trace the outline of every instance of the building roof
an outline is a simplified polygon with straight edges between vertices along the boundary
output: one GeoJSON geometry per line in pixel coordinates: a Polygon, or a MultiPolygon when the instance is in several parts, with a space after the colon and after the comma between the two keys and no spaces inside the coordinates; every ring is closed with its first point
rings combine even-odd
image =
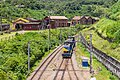
{"type": "Polygon", "coordinates": [[[27,23],[23,23],[26,24],[40,24],[40,22],[29,22],[27,23]]]}
{"type": "Polygon", "coordinates": [[[16,7],[20,8],[24,8],[26,6],[24,5],[16,5],[16,7]]]}
{"type": "Polygon", "coordinates": [[[16,22],[21,20],[25,22],[29,22],[29,21],[23,18],[19,18],[15,20],[12,22],[16,22]]]}
{"type": "Polygon", "coordinates": [[[101,18],[95,17],[93,17],[93,19],[98,20],[101,18]]]}
{"type": "Polygon", "coordinates": [[[81,60],[82,59],[90,60],[89,59],[88,57],[81,56],[81,60]]]}
{"type": "Polygon", "coordinates": [[[74,15],[73,20],[78,20],[82,17],[78,16],[75,16],[74,15]]]}
{"type": "Polygon", "coordinates": [[[2,26],[10,26],[10,24],[9,24],[5,23],[7,24],[2,24],[2,26]]]}
{"type": "Polygon", "coordinates": [[[90,16],[85,16],[86,19],[93,18],[90,16]]]}
{"type": "Polygon", "coordinates": [[[32,21],[38,21],[36,19],[32,18],[26,18],[27,20],[32,21]]]}
{"type": "Polygon", "coordinates": [[[51,18],[49,19],[69,19],[67,17],[63,16],[47,16],[51,18]]]}

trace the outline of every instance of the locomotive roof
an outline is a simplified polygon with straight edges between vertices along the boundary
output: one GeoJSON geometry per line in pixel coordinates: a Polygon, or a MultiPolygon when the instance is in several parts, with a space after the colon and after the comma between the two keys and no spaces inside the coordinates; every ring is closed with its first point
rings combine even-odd
{"type": "Polygon", "coordinates": [[[76,38],[73,36],[68,36],[68,38],[76,38]]]}
{"type": "Polygon", "coordinates": [[[72,39],[68,39],[64,42],[72,42],[72,39]]]}
{"type": "Polygon", "coordinates": [[[70,44],[64,44],[64,47],[70,46],[70,44]]]}

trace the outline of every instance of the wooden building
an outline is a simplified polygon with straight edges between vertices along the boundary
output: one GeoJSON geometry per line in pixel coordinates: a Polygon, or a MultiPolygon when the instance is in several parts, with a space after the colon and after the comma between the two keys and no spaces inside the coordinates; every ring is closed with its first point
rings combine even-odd
{"type": "Polygon", "coordinates": [[[83,25],[87,24],[87,18],[85,16],[81,16],[80,20],[80,24],[84,24],[83,25]]]}
{"type": "Polygon", "coordinates": [[[80,24],[80,21],[81,17],[79,16],[74,16],[72,19],[72,25],[80,24]]]}
{"type": "Polygon", "coordinates": [[[99,21],[99,18],[97,18],[89,16],[76,16],[71,20],[71,24],[74,25],[78,24],[87,25],[93,24],[98,21],[99,21]]]}
{"type": "Polygon", "coordinates": [[[24,23],[23,26],[23,30],[38,30],[42,29],[42,27],[39,22],[31,22],[27,23],[24,23]]]}
{"type": "Polygon", "coordinates": [[[17,30],[37,30],[41,29],[41,21],[40,20],[36,20],[31,18],[27,19],[20,18],[16,19],[13,23],[13,27],[17,30]]]}
{"type": "Polygon", "coordinates": [[[48,16],[44,18],[44,22],[46,25],[47,27],[49,23],[50,23],[49,27],[52,28],[65,27],[69,26],[68,25],[68,18],[67,18],[64,16],[48,16]]]}
{"type": "Polygon", "coordinates": [[[87,24],[90,25],[88,24],[93,24],[93,20],[92,17],[88,16],[85,16],[87,20],[87,24]]]}
{"type": "Polygon", "coordinates": [[[93,17],[93,24],[99,21],[99,18],[97,17],[93,17]]]}
{"type": "Polygon", "coordinates": [[[11,29],[10,28],[10,24],[2,24],[2,28],[1,29],[1,25],[0,28],[0,32],[1,30],[2,29],[2,31],[3,31],[11,29]]]}

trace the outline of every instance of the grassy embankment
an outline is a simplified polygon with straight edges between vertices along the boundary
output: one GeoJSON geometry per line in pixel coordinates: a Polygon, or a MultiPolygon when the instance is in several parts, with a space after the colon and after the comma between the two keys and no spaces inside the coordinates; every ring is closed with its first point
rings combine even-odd
{"type": "MultiPolygon", "coordinates": [[[[92,65],[93,63],[93,68],[95,72],[94,76],[95,76],[97,80],[119,80],[116,76],[112,75],[112,73],[105,68],[94,56],[93,59],[93,61],[92,65]]],[[[80,66],[82,61],[80,57],[83,56],[88,57],[89,59],[90,55],[89,53],[81,43],[78,43],[76,53],[77,57],[77,61],[80,66]]],[[[85,69],[84,67],[83,69],[85,69]]],[[[87,69],[89,69],[88,67],[87,69]]],[[[81,68],[82,68],[82,67],[81,66],[81,68]]]]}
{"type": "MultiPolygon", "coordinates": [[[[81,31],[83,35],[84,35],[88,42],[89,40],[89,34],[92,33],[93,35],[92,42],[94,46],[100,50],[101,50],[107,54],[108,55],[115,58],[116,59],[120,61],[119,50],[120,52],[119,43],[119,27],[120,23],[119,25],[119,20],[117,21],[109,19],[104,18],[99,21],[99,22],[95,24],[90,27],[86,28],[81,31]],[[112,40],[112,42],[110,41],[108,40],[112,40]],[[100,35],[97,34],[100,33],[100,35]]],[[[97,61],[97,59],[93,58],[93,66],[94,70],[98,71],[98,69],[100,66],[102,70],[98,72],[95,76],[96,76],[97,80],[119,80],[118,78],[112,75],[112,73],[107,70],[102,64],[97,61]]],[[[78,51],[79,54],[77,55],[80,56],[80,55],[89,57],[89,56],[88,52],[85,49],[85,48],[81,46],[81,44],[77,47],[79,48],[78,51]]],[[[78,60],[79,64],[81,64],[81,60],[79,58],[78,60]]]]}
{"type": "Polygon", "coordinates": [[[107,54],[108,55],[115,58],[120,61],[120,55],[119,57],[120,52],[119,54],[120,50],[120,48],[119,45],[120,47],[119,43],[113,42],[109,42],[109,41],[102,38],[98,35],[96,31],[98,31],[101,35],[102,36],[106,38],[108,37],[108,31],[105,30],[109,30],[107,29],[111,26],[109,25],[114,26],[114,23],[117,23],[111,20],[106,19],[102,19],[101,21],[89,28],[87,28],[81,31],[87,40],[88,42],[89,40],[89,34],[92,33],[93,35],[93,36],[92,40],[93,38],[92,42],[94,46],[100,50],[101,50],[107,54]],[[93,26],[95,29],[92,29],[93,26]]]}

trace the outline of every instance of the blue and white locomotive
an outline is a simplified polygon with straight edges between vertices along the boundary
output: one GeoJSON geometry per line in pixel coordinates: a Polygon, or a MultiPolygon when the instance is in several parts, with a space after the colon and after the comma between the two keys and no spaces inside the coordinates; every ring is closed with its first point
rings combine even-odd
{"type": "Polygon", "coordinates": [[[71,36],[69,36],[67,40],[64,42],[63,51],[62,57],[65,58],[71,58],[72,54],[73,54],[73,50],[75,46],[75,37],[71,36]]]}

